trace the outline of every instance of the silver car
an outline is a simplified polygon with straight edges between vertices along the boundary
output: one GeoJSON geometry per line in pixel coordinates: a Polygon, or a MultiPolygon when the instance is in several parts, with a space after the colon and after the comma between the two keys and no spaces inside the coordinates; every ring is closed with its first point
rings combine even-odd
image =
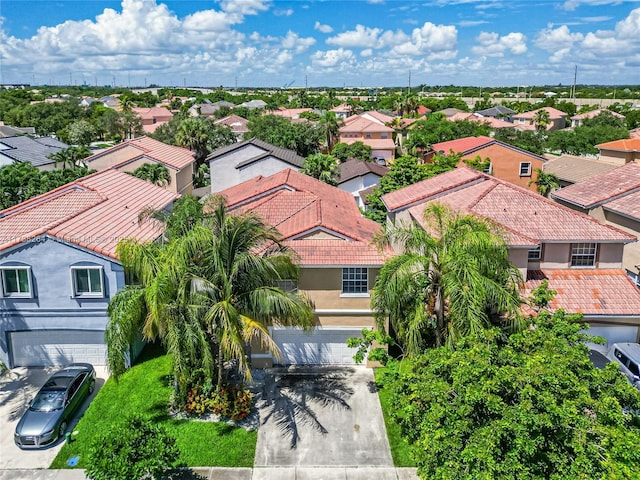
{"type": "Polygon", "coordinates": [[[96,374],[92,365],[84,363],[70,365],[58,371],[51,376],[30,403],[28,409],[17,424],[14,439],[17,446],[24,449],[42,448],[51,445],[59,438],[65,436],[69,422],[87,397],[94,391],[96,374]]]}

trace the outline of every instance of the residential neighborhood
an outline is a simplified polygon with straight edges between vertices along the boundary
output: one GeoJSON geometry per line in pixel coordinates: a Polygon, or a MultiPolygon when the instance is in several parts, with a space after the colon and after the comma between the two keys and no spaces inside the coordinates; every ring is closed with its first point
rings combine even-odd
{"type": "MultiPolygon", "coordinates": [[[[473,467],[461,459],[465,448],[479,448],[476,435],[488,428],[510,437],[507,445],[491,447],[492,459],[516,450],[528,466],[536,455],[549,459],[550,470],[572,472],[559,478],[579,478],[584,468],[568,460],[581,445],[579,437],[567,442],[553,429],[564,422],[581,431],[605,427],[640,440],[634,412],[640,410],[640,247],[640,149],[630,132],[640,123],[637,107],[584,110],[544,95],[532,102],[485,99],[470,105],[456,97],[427,97],[399,91],[362,98],[344,91],[241,92],[171,89],[51,96],[43,90],[0,89],[0,98],[31,97],[16,109],[65,109],[70,119],[24,125],[17,111],[0,109],[7,135],[0,138],[0,412],[3,417],[0,478],[40,478],[44,471],[93,478],[115,467],[103,459],[125,454],[117,445],[153,444],[163,456],[154,476],[180,468],[206,478],[436,478],[427,462],[445,462],[447,473],[473,467]],[[470,418],[450,452],[423,453],[416,444],[450,436],[461,415],[470,418]],[[528,427],[516,434],[502,423],[521,408],[528,427]],[[531,455],[518,447],[520,441],[539,442],[531,455]],[[38,408],[60,394],[60,407],[38,408]],[[501,399],[492,414],[483,398],[501,399]],[[51,423],[33,426],[34,411],[51,423]]],[[[607,462],[593,456],[580,457],[595,469],[609,468],[613,479],[629,464],[605,443],[618,441],[604,433],[595,444],[608,452],[607,462]]],[[[505,478],[508,461],[498,460],[499,467],[477,466],[486,478],[505,478]]],[[[134,478],[122,464],[112,478],[134,478]]],[[[547,478],[538,470],[528,478],[547,478]]]]}

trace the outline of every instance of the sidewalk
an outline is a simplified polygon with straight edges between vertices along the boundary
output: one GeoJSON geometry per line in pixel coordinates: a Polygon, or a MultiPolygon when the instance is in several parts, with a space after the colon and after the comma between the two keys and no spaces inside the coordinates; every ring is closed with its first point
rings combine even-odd
{"type": "MultiPolygon", "coordinates": [[[[258,467],[254,468],[194,468],[189,471],[185,471],[171,477],[176,480],[418,480],[415,468],[373,467],[258,467]]],[[[87,480],[83,470],[76,469],[60,470],[0,470],[0,480],[87,480]]]]}

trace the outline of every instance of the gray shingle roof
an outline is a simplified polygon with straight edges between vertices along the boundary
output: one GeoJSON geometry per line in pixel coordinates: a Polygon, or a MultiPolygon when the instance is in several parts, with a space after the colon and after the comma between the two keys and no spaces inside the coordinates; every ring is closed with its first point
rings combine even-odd
{"type": "Polygon", "coordinates": [[[501,115],[505,116],[509,116],[515,114],[515,111],[507,107],[501,105],[497,105],[487,109],[482,110],[475,112],[485,117],[496,117],[501,115]]]}
{"type": "Polygon", "coordinates": [[[380,177],[384,176],[388,172],[388,168],[377,164],[373,162],[369,162],[353,159],[339,165],[340,176],[339,183],[342,183],[354,178],[365,175],[369,173],[372,173],[380,177]]]}
{"type": "Polygon", "coordinates": [[[48,158],[48,155],[56,153],[61,150],[68,147],[66,144],[50,137],[45,137],[31,138],[27,136],[15,136],[0,139],[0,143],[8,147],[0,150],[2,154],[18,162],[28,162],[37,167],[54,163],[54,160],[48,158]]]}
{"type": "Polygon", "coordinates": [[[238,163],[235,168],[240,168],[268,156],[272,156],[292,165],[301,168],[304,158],[298,155],[295,151],[275,146],[266,142],[256,138],[222,147],[212,152],[206,159],[207,162],[213,161],[217,158],[235,150],[243,149],[246,145],[251,144],[263,150],[263,153],[257,154],[238,163]]]}

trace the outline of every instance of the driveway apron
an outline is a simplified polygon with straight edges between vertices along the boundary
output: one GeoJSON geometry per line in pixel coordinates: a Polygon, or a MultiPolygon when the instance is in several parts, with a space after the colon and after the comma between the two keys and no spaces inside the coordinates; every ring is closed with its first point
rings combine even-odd
{"type": "Polygon", "coordinates": [[[260,421],[254,466],[393,466],[392,459],[381,408],[371,369],[360,367],[346,368],[310,367],[291,369],[272,369],[267,373],[264,383],[256,396],[260,421]]]}

